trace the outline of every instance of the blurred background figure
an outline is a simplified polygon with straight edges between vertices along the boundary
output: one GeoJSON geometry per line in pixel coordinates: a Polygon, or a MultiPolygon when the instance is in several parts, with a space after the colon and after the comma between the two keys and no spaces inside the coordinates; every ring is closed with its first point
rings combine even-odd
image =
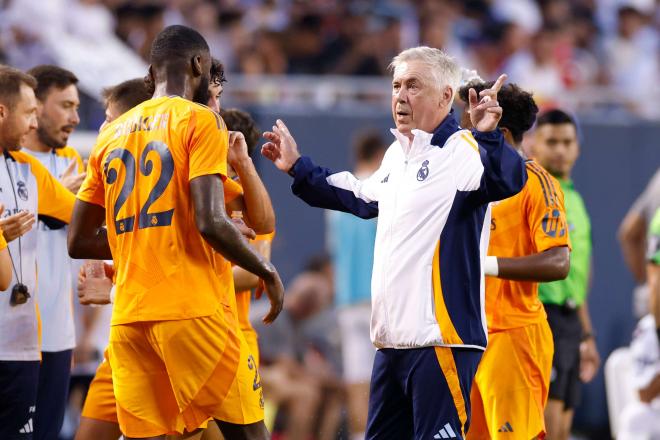
{"type": "MultiPolygon", "coordinates": [[[[327,245],[334,262],[335,296],[335,304],[338,309],[343,361],[343,376],[346,383],[348,420],[350,432],[353,439],[362,439],[366,428],[370,377],[375,354],[375,349],[370,338],[371,298],[371,277],[376,229],[376,219],[366,220],[360,219],[352,215],[336,211],[327,211],[327,245]]],[[[353,158],[355,163],[354,174],[357,178],[366,178],[375,172],[379,167],[388,145],[380,135],[374,132],[364,132],[359,135],[354,144],[353,158]]]]}
{"type": "Polygon", "coordinates": [[[261,359],[260,374],[266,397],[270,404],[277,408],[273,437],[291,440],[305,440],[311,438],[326,440],[335,439],[339,428],[344,393],[336,355],[333,351],[337,343],[331,339],[336,327],[330,326],[324,316],[332,300],[331,285],[321,272],[305,271],[294,278],[288,287],[283,312],[273,324],[266,326],[259,320],[264,311],[262,301],[253,308],[255,319],[252,324],[259,335],[259,346],[261,359]]]}
{"type": "Polygon", "coordinates": [[[571,430],[574,412],[580,402],[582,382],[587,383],[594,379],[600,365],[600,358],[596,347],[594,330],[589,312],[587,297],[591,281],[592,251],[591,234],[591,221],[582,197],[575,188],[572,178],[573,169],[579,156],[580,149],[576,122],[571,116],[558,109],[546,111],[537,118],[534,142],[532,149],[534,158],[559,181],[563,193],[571,248],[569,275],[564,280],[539,284],[539,296],[544,305],[554,341],[554,355],[548,402],[545,412],[545,419],[549,439],[568,440],[571,430]]]}
{"type": "Polygon", "coordinates": [[[633,293],[633,301],[635,316],[640,318],[648,313],[649,296],[646,271],[647,233],[653,215],[660,206],[660,169],[658,169],[643,191],[631,206],[619,227],[618,236],[625,263],[632,274],[637,285],[633,293]]]}

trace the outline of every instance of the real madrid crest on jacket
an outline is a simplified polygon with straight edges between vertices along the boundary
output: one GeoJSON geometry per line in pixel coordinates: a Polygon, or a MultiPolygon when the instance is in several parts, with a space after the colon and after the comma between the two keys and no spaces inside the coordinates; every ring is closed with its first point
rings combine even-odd
{"type": "MultiPolygon", "coordinates": [[[[37,311],[37,228],[35,227],[19,239],[12,240],[8,246],[15,270],[12,282],[8,290],[0,294],[0,360],[40,360],[39,333],[39,319],[37,311]],[[11,305],[10,301],[12,288],[19,282],[27,287],[30,297],[24,304],[11,305]]],[[[68,223],[70,219],[75,199],[74,195],[53,178],[40,162],[25,153],[5,151],[0,164],[0,202],[6,207],[3,216],[7,217],[22,211],[28,211],[37,215],[68,223]]]]}

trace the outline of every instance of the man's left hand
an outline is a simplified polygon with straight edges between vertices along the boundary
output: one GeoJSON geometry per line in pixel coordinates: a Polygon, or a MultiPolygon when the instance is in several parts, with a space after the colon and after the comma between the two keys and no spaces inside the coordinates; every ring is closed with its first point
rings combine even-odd
{"type": "Polygon", "coordinates": [[[236,131],[229,131],[229,146],[227,160],[228,163],[232,168],[237,169],[242,161],[250,160],[247,144],[243,133],[236,131]]]}
{"type": "Polygon", "coordinates": [[[599,368],[601,360],[594,340],[593,338],[589,338],[581,343],[580,348],[580,378],[582,382],[589,383],[595,376],[599,368]]]}
{"type": "Polygon", "coordinates": [[[482,132],[489,132],[495,130],[500,119],[503,111],[497,100],[497,95],[502,86],[507,79],[507,75],[503,74],[497,80],[490,89],[481,90],[478,97],[475,90],[471,88],[469,91],[469,111],[472,124],[475,129],[482,132]]]}

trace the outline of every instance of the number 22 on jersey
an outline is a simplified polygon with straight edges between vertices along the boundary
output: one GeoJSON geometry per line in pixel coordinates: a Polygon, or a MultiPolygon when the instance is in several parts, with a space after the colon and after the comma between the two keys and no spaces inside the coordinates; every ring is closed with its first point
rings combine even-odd
{"type": "Polygon", "coordinates": [[[174,174],[174,161],[170,151],[166,144],[160,141],[152,141],[147,144],[142,153],[138,164],[134,155],[128,149],[120,148],[111,151],[108,155],[104,164],[104,172],[107,185],[113,185],[117,183],[119,175],[117,168],[110,168],[113,161],[119,160],[125,171],[125,178],[112,207],[115,231],[116,235],[134,231],[135,215],[118,218],[121,209],[134,191],[138,172],[145,177],[151,176],[154,170],[154,160],[148,157],[150,152],[156,152],[161,162],[160,173],[146,200],[139,210],[138,221],[138,229],[171,225],[174,212],[173,208],[165,211],[155,212],[149,212],[150,208],[164,193],[174,174]]]}

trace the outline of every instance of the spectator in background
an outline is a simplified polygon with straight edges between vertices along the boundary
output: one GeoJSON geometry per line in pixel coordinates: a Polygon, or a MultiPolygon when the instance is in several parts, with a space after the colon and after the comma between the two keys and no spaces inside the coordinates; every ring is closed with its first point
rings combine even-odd
{"type": "Polygon", "coordinates": [[[660,321],[660,209],[658,209],[651,223],[649,234],[649,244],[647,257],[649,285],[651,292],[649,306],[651,312],[640,320],[633,335],[633,340],[630,347],[633,363],[632,381],[639,394],[639,400],[628,404],[623,410],[617,439],[622,440],[647,439],[660,438],[660,329],[657,325],[660,321]]]}
{"type": "Polygon", "coordinates": [[[648,26],[649,18],[647,13],[654,13],[653,2],[648,10],[637,5],[644,2],[634,2],[630,1],[619,8],[617,34],[605,41],[605,48],[606,64],[611,84],[625,96],[630,108],[641,115],[652,116],[660,115],[657,104],[644,99],[648,92],[648,85],[657,83],[660,72],[657,53],[659,48],[657,31],[648,26]]]}
{"type": "MultiPolygon", "coordinates": [[[[343,362],[343,376],[347,386],[347,400],[349,419],[349,426],[352,439],[363,439],[367,422],[368,400],[371,372],[375,354],[375,349],[370,339],[371,293],[371,272],[376,232],[376,219],[366,221],[349,214],[337,211],[327,211],[327,241],[328,249],[334,260],[335,304],[338,308],[338,312],[343,362]]],[[[371,132],[367,132],[358,137],[354,147],[355,164],[354,175],[360,179],[368,177],[378,169],[388,146],[379,134],[371,132]]]]}
{"type": "Polygon", "coordinates": [[[549,399],[545,409],[545,421],[549,440],[569,440],[574,411],[580,401],[581,381],[587,383],[593,379],[598,370],[600,363],[587,302],[591,273],[591,222],[582,198],[575,188],[571,178],[572,171],[579,154],[576,122],[566,113],[560,110],[551,110],[537,117],[533,157],[559,181],[563,193],[570,240],[572,248],[569,274],[564,280],[539,284],[539,297],[544,305],[554,341],[553,372],[550,380],[549,399]]]}
{"type": "Polygon", "coordinates": [[[559,33],[557,26],[547,25],[532,37],[529,51],[519,52],[511,57],[504,70],[509,73],[512,81],[519,83],[521,87],[534,91],[537,102],[541,103],[553,100],[565,90],[559,65],[555,57],[555,49],[558,42],[559,33]]]}
{"type": "MultiPolygon", "coordinates": [[[[327,278],[319,273],[303,272],[292,281],[285,296],[284,308],[278,319],[266,328],[261,320],[255,319],[252,324],[259,335],[259,346],[261,357],[260,373],[267,398],[278,407],[278,420],[285,418],[284,435],[287,440],[307,440],[314,437],[320,440],[333,440],[336,436],[341,407],[342,388],[338,373],[328,359],[318,341],[318,334],[310,335],[309,327],[314,321],[331,302],[331,291],[327,278]]],[[[254,308],[256,314],[260,314],[259,307],[264,304],[257,303],[254,308]]],[[[331,333],[333,328],[326,328],[324,332],[331,333]]]]}
{"type": "Polygon", "coordinates": [[[646,242],[646,232],[653,215],[660,205],[660,168],[654,175],[643,192],[637,199],[629,210],[619,227],[618,236],[624,259],[635,280],[637,286],[634,292],[634,308],[635,316],[639,318],[645,315],[648,311],[648,291],[646,287],[646,266],[645,262],[646,242]]]}

